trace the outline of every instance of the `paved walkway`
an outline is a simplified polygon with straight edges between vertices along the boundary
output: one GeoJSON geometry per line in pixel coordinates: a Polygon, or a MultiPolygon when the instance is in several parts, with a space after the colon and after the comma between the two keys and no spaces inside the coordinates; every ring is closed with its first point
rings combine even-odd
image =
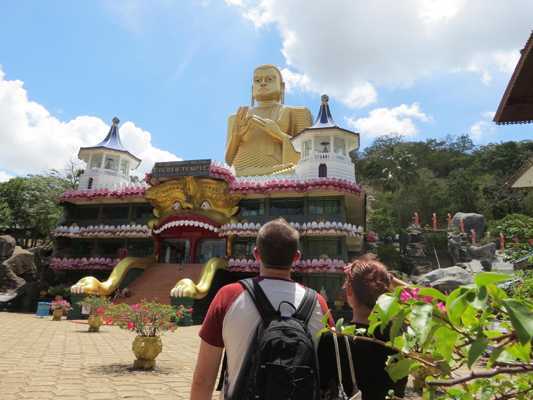
{"type": "Polygon", "coordinates": [[[131,371],[134,356],[130,346],[135,335],[117,327],[103,326],[100,333],[87,333],[87,325],[68,321],[54,322],[49,318],[41,319],[31,315],[0,312],[0,400],[36,399],[40,400],[117,400],[122,399],[141,400],[150,399],[165,400],[188,399],[199,340],[197,334],[199,327],[184,327],[163,336],[163,351],[158,357],[156,370],[149,372],[131,371]]]}

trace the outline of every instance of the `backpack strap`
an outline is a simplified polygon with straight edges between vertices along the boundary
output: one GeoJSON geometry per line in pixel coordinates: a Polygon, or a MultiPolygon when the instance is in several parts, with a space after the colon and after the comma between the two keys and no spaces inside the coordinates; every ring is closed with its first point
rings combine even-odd
{"type": "Polygon", "coordinates": [[[262,319],[265,324],[277,318],[279,314],[274,308],[268,298],[259,284],[258,281],[252,278],[250,278],[239,281],[247,291],[254,303],[262,319]]]}
{"type": "Polygon", "coordinates": [[[316,306],[317,299],[317,295],[316,291],[310,288],[306,288],[305,294],[303,299],[301,303],[296,311],[293,315],[293,317],[303,322],[307,326],[316,306]]]}

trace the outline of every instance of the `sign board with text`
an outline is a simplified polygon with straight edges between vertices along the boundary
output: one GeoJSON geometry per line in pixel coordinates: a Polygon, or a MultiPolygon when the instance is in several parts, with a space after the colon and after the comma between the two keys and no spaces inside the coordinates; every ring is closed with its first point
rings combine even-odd
{"type": "Polygon", "coordinates": [[[175,178],[189,176],[203,176],[208,177],[211,163],[211,159],[206,159],[202,160],[175,161],[171,162],[156,162],[152,170],[152,177],[157,179],[166,178],[175,178]]]}

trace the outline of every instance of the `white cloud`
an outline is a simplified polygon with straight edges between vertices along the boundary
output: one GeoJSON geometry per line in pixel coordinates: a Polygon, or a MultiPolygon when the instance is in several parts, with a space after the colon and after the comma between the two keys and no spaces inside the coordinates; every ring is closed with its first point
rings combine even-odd
{"type": "Polygon", "coordinates": [[[0,171],[0,183],[3,182],[5,182],[11,179],[13,177],[7,173],[3,171],[0,171]]]}
{"type": "Polygon", "coordinates": [[[375,137],[383,135],[391,135],[414,136],[419,132],[414,121],[427,122],[431,121],[431,117],[424,113],[417,102],[410,105],[403,104],[393,108],[377,108],[370,111],[368,117],[357,118],[346,118],[348,125],[356,131],[361,133],[363,139],[370,137],[375,137]]]}
{"type": "Polygon", "coordinates": [[[350,89],[333,87],[322,87],[315,82],[311,80],[309,76],[295,72],[286,67],[281,70],[285,82],[287,91],[290,92],[298,90],[306,92],[310,92],[318,94],[327,94],[337,98],[346,105],[351,108],[358,108],[366,106],[373,103],[377,100],[377,93],[374,87],[369,82],[362,82],[353,85],[350,89]]]}
{"type": "Polygon", "coordinates": [[[469,132],[471,137],[474,142],[479,143],[487,143],[494,138],[496,131],[495,124],[491,121],[494,117],[495,113],[491,111],[480,114],[482,118],[476,122],[470,127],[469,132]]]}
{"type": "MultiPolygon", "coordinates": [[[[109,129],[109,123],[99,118],[91,116],[79,116],[69,121],[62,121],[50,114],[48,110],[40,104],[29,99],[22,81],[16,80],[7,80],[4,73],[0,67],[0,170],[6,170],[16,174],[41,173],[51,168],[62,170],[71,158],[76,157],[79,147],[95,145],[104,138],[109,129]]],[[[173,154],[153,146],[150,132],[138,127],[132,122],[127,121],[119,128],[124,146],[143,161],[136,173],[141,175],[150,170],[155,161],[167,161],[179,159],[173,154]]]]}
{"type": "Polygon", "coordinates": [[[407,0],[394,2],[389,0],[343,0],[326,2],[301,0],[226,0],[228,6],[237,7],[244,18],[252,22],[258,29],[267,25],[275,26],[281,35],[283,53],[287,66],[284,74],[287,80],[292,79],[290,87],[313,92],[327,92],[351,107],[362,107],[376,100],[375,87],[384,86],[390,87],[405,86],[436,71],[468,71],[477,73],[482,81],[488,84],[495,73],[512,71],[530,31],[533,2],[529,0],[488,1],[484,0],[407,0]]]}

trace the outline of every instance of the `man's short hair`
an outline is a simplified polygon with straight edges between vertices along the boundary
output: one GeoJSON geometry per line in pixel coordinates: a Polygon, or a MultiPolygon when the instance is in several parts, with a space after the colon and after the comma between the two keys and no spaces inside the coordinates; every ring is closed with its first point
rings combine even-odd
{"type": "Polygon", "coordinates": [[[271,221],[263,225],[259,231],[256,240],[256,246],[259,252],[263,266],[275,269],[290,269],[295,255],[298,250],[299,244],[299,232],[283,219],[279,218],[271,221]]]}

